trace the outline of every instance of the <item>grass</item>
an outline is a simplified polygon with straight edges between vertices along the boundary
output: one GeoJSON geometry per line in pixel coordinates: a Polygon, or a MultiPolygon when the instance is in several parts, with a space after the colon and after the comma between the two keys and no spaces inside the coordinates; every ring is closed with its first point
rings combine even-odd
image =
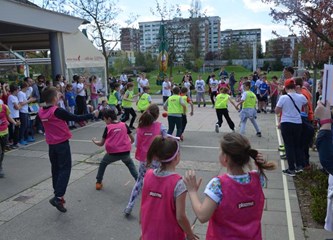
{"type": "MultiPolygon", "coordinates": [[[[241,66],[226,66],[225,69],[228,73],[234,72],[236,80],[239,81],[240,77],[249,76],[253,72],[241,66]]],[[[155,94],[161,90],[161,86],[156,84],[156,80],[158,76],[159,72],[158,70],[154,70],[154,71],[147,73],[147,77],[149,80],[151,90],[150,91],[151,94],[155,94]]],[[[173,81],[176,83],[181,83],[183,76],[186,71],[186,69],[182,67],[176,67],[174,68],[173,69],[173,81]]],[[[191,72],[192,78],[194,82],[198,79],[198,75],[202,75],[203,80],[205,80],[205,82],[207,78],[210,73],[209,72],[205,73],[203,73],[191,72]]],[[[279,71],[277,72],[270,72],[267,76],[269,80],[270,80],[272,76],[276,75],[279,78],[283,72],[279,71]]],[[[219,70],[214,72],[217,77],[219,74],[219,70]]],[[[236,90],[237,88],[237,82],[235,88],[236,90]]]]}

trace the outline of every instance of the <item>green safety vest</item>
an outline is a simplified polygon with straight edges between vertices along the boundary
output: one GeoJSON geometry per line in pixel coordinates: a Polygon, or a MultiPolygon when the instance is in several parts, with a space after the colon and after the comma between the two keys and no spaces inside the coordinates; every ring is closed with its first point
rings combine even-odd
{"type": "Polygon", "coordinates": [[[254,108],[256,107],[256,95],[251,91],[246,91],[246,98],[242,105],[242,107],[243,109],[254,108]]]}
{"type": "Polygon", "coordinates": [[[226,109],[228,105],[228,100],[230,96],[227,94],[221,93],[216,96],[215,109],[226,109]]]}
{"type": "Polygon", "coordinates": [[[183,107],[180,103],[180,97],[182,96],[177,95],[173,95],[169,97],[167,101],[168,101],[168,114],[183,114],[183,107]]]}
{"type": "Polygon", "coordinates": [[[185,113],[189,112],[188,111],[189,104],[187,102],[187,95],[183,95],[185,96],[181,96],[186,106],[186,112],[185,113]]]}
{"type": "Polygon", "coordinates": [[[122,107],[127,108],[132,108],[132,101],[128,101],[133,99],[133,91],[128,91],[128,89],[125,93],[125,95],[128,95],[127,99],[129,100],[127,100],[123,99],[122,102],[122,107]]]}
{"type": "Polygon", "coordinates": [[[116,96],[117,91],[114,90],[112,93],[111,92],[109,96],[108,103],[110,105],[117,105],[118,101],[118,100],[116,96]]]}
{"type": "Polygon", "coordinates": [[[148,108],[150,104],[149,100],[148,100],[150,95],[146,93],[142,94],[138,102],[137,106],[139,111],[144,111],[148,108]]]}

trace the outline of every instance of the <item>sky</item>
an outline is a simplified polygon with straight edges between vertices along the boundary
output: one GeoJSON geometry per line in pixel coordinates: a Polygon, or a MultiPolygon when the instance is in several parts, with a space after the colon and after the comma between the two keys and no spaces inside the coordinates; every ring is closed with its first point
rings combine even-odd
{"type": "MultiPolygon", "coordinates": [[[[261,33],[263,50],[265,50],[265,41],[276,37],[271,31],[275,31],[282,36],[287,36],[291,33],[288,28],[282,23],[273,23],[272,18],[269,14],[270,10],[270,6],[261,2],[261,0],[201,0],[201,6],[202,12],[205,12],[206,16],[219,16],[221,19],[221,30],[230,29],[240,29],[261,28],[261,33]]],[[[131,26],[138,28],[138,22],[160,20],[159,17],[152,14],[151,9],[156,9],[156,0],[118,0],[118,6],[121,10],[118,16],[118,22],[121,27],[125,27],[129,26],[125,22],[131,14],[138,15],[137,21],[132,24],[131,26]]],[[[166,1],[171,5],[179,4],[183,17],[188,17],[188,10],[191,6],[192,0],[157,0],[162,4],[166,1]]],[[[29,0],[38,4],[40,4],[43,0],[29,0]]]]}
{"type": "MultiPolygon", "coordinates": [[[[265,41],[276,37],[271,31],[275,31],[282,36],[287,36],[291,33],[288,28],[282,23],[277,24],[272,22],[272,18],[269,14],[270,10],[270,6],[261,2],[261,0],[201,0],[201,8],[206,14],[206,16],[219,16],[221,19],[221,30],[230,29],[240,29],[261,28],[263,49],[265,49],[265,41]]],[[[156,0],[119,0],[119,7],[123,10],[119,17],[122,19],[132,13],[138,14],[139,16],[134,26],[138,28],[138,22],[141,22],[155,20],[159,20],[158,16],[153,15],[150,10],[152,8],[156,8],[156,0]]],[[[183,11],[183,16],[188,16],[188,10],[191,6],[192,0],[168,0],[168,3],[173,4],[178,4],[183,11]]],[[[165,0],[158,0],[162,4],[165,0]]]]}

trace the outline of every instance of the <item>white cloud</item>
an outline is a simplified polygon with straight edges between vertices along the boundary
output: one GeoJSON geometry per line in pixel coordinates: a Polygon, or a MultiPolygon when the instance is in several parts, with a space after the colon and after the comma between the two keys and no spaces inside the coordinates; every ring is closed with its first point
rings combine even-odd
{"type": "Polygon", "coordinates": [[[260,0],[243,0],[243,3],[246,8],[252,11],[257,13],[258,12],[267,12],[271,9],[270,8],[274,6],[274,4],[266,4],[264,3],[260,0]]]}

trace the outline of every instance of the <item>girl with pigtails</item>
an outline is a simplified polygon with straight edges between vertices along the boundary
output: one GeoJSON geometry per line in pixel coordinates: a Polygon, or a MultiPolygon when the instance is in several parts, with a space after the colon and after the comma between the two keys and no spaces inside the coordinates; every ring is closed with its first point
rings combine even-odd
{"type": "Polygon", "coordinates": [[[261,221],[264,205],[264,194],[262,188],[266,182],[266,178],[264,170],[272,170],[276,167],[274,163],[263,160],[263,156],[256,150],[252,149],[248,140],[245,136],[237,133],[228,133],[222,137],[221,144],[221,153],[219,157],[219,161],[222,166],[226,168],[227,173],[216,177],[211,180],[206,187],[204,193],[207,195],[201,203],[197,192],[201,182],[201,178],[197,183],[194,171],[187,171],[184,179],[194,211],[199,221],[202,223],[209,221],[206,237],[207,240],[236,239],[253,239],[258,240],[262,239],[261,230],[261,221]],[[257,169],[248,171],[251,167],[250,159],[253,159],[257,169]]]}

